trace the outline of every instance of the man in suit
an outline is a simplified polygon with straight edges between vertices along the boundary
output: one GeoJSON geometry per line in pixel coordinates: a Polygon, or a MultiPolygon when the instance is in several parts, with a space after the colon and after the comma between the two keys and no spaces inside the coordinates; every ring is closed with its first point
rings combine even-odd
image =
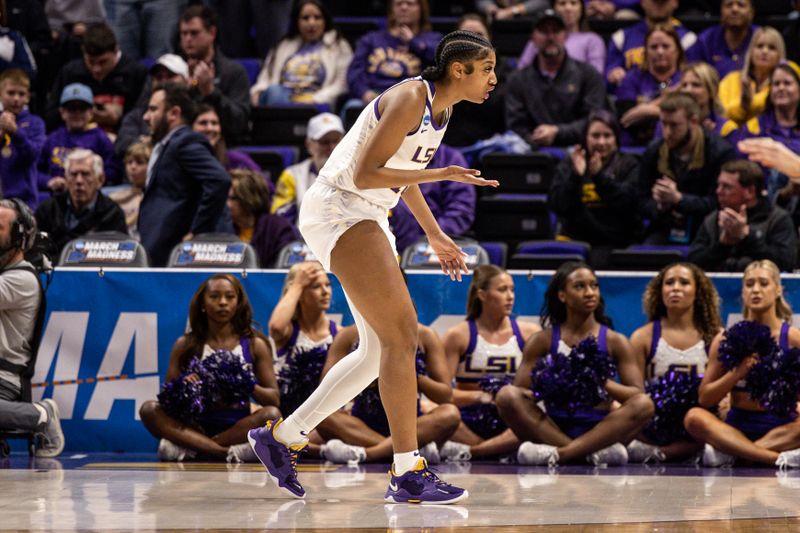
{"type": "Polygon", "coordinates": [[[214,231],[223,215],[231,178],[214,156],[211,147],[205,137],[192,131],[190,125],[194,118],[196,105],[187,87],[170,82],[153,91],[144,117],[150,128],[154,148],[149,162],[144,195],[141,203],[138,227],[142,243],[149,255],[151,266],[165,266],[173,246],[197,234],[214,231]]]}

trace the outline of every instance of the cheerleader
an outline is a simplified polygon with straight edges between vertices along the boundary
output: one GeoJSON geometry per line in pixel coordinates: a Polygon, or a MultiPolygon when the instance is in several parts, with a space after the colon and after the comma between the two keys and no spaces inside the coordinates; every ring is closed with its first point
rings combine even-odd
{"type": "MultiPolygon", "coordinates": [[[[800,423],[795,409],[787,416],[777,416],[769,413],[746,392],[748,373],[758,361],[758,354],[751,354],[732,370],[726,370],[720,361],[720,344],[726,336],[724,332],[716,336],[711,345],[708,365],[699,390],[699,407],[690,409],[684,420],[685,427],[691,436],[704,444],[703,465],[715,467],[731,465],[738,458],[753,462],[784,467],[800,467],[800,423]],[[716,406],[729,392],[731,396],[731,408],[723,422],[707,409],[716,406]]],[[[793,312],[783,297],[779,268],[771,260],[759,260],[751,263],[745,268],[742,290],[743,312],[744,319],[754,321],[769,327],[773,338],[783,351],[800,347],[800,331],[790,325],[793,312]]]]}
{"type": "Polygon", "coordinates": [[[653,403],[643,391],[643,379],[630,343],[624,336],[610,329],[611,322],[604,312],[604,304],[596,276],[588,265],[576,262],[569,262],[560,266],[549,283],[541,313],[542,331],[536,334],[526,343],[522,362],[513,385],[504,388],[497,394],[497,405],[503,419],[522,442],[518,454],[518,463],[530,465],[549,465],[586,460],[596,465],[619,465],[628,463],[628,454],[624,445],[635,437],[653,416],[653,403]],[[594,336],[601,351],[606,353],[615,361],[621,383],[609,378],[604,386],[610,400],[572,413],[547,405],[545,411],[536,404],[531,386],[531,373],[537,362],[549,353],[568,355],[572,347],[590,336],[594,336]],[[611,410],[612,399],[619,402],[621,407],[611,410]]]}
{"type": "MultiPolygon", "coordinates": [[[[323,458],[335,463],[369,462],[384,461],[392,456],[392,447],[387,416],[381,404],[377,380],[354,399],[351,413],[341,410],[330,416],[315,429],[326,442],[321,447],[320,453],[323,458]]],[[[438,406],[424,415],[418,408],[417,433],[421,454],[431,463],[439,463],[438,445],[443,444],[457,429],[460,419],[458,410],[451,402],[452,390],[449,384],[442,341],[431,328],[418,324],[419,342],[417,353],[417,378],[419,391],[438,406]]],[[[357,347],[359,341],[357,327],[349,326],[340,331],[330,348],[323,375],[336,363],[357,347]]]]}
{"type": "Polygon", "coordinates": [[[325,313],[330,307],[332,294],[330,282],[321,264],[315,261],[293,264],[286,276],[280,300],[274,309],[269,322],[270,336],[277,346],[274,368],[281,394],[280,408],[283,415],[288,416],[314,391],[319,383],[329,347],[337,333],[337,326],[325,313]]]}
{"type": "Polygon", "coordinates": [[[451,439],[441,450],[441,460],[464,461],[479,457],[504,455],[515,451],[519,445],[517,438],[501,419],[496,408],[494,394],[505,384],[512,382],[522,360],[522,351],[526,340],[541,329],[537,324],[515,320],[511,316],[515,299],[513,278],[501,268],[491,265],[482,265],[474,269],[473,278],[468,290],[466,320],[450,329],[443,338],[451,379],[456,385],[452,399],[461,411],[461,423],[451,439]]]}
{"type": "MultiPolygon", "coordinates": [[[[229,274],[220,273],[212,276],[198,288],[189,305],[189,331],[178,339],[173,346],[165,379],[169,382],[178,379],[184,374],[192,360],[198,358],[202,360],[218,350],[226,350],[241,358],[242,364],[252,369],[257,382],[251,396],[262,406],[252,413],[249,402],[243,407],[232,408],[224,405],[206,407],[199,420],[190,422],[187,416],[170,416],[158,401],[145,401],[140,410],[140,418],[149,432],[161,439],[157,454],[164,461],[180,461],[200,456],[223,458],[236,462],[254,459],[247,443],[247,432],[253,425],[261,424],[278,414],[278,390],[272,364],[272,351],[266,339],[252,328],[252,310],[246,292],[238,279],[229,274]]],[[[198,382],[200,377],[192,373],[183,378],[188,381],[198,382]]]]}
{"type": "Polygon", "coordinates": [[[455,280],[467,271],[463,251],[440,229],[421,192],[418,184],[446,180],[481,186],[498,186],[497,181],[480,179],[478,171],[455,166],[426,170],[442,139],[454,104],[464,100],[480,103],[488,99],[497,81],[493,70],[497,58],[490,42],[478,34],[458,30],[443,37],[435,50],[435,65],[424,70],[421,77],[408,79],[386,90],[368,104],[333,153],[304,197],[299,216],[300,231],[316,257],[337,276],[344,290],[359,333],[359,347],[331,369],[315,392],[289,418],[269,421],[265,427],[252,429],[247,437],[271,478],[286,495],[303,499],[305,491],[297,478],[296,460],[300,451],[307,445],[309,432],[379,378],[381,397],[390,426],[394,455],[385,501],[448,504],[468,498],[467,491],[443,482],[429,470],[418,449],[416,431],[417,378],[413,367],[417,344],[417,317],[396,258],[395,239],[389,228],[388,213],[402,197],[425,233],[440,262],[443,272],[455,280]]]}
{"type": "MultiPolygon", "coordinates": [[[[648,284],[643,297],[644,310],[649,322],[635,331],[630,339],[647,386],[654,386],[670,372],[685,373],[699,380],[704,374],[708,358],[708,350],[713,339],[722,329],[719,314],[719,297],[713,284],[700,268],[690,263],[675,263],[664,268],[648,284]]],[[[657,434],[657,428],[651,422],[637,440],[633,440],[627,447],[630,462],[665,461],[689,457],[696,454],[702,449],[702,445],[684,435],[680,438],[674,436],[683,432],[682,415],[679,415],[678,426],[662,434],[657,434]]]]}

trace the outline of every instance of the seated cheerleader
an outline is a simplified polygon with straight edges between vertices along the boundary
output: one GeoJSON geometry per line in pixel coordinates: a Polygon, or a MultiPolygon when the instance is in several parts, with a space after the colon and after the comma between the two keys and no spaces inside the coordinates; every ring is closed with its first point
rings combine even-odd
{"type": "MultiPolygon", "coordinates": [[[[772,414],[748,393],[748,380],[751,371],[765,354],[754,353],[744,357],[738,365],[727,371],[722,361],[726,358],[720,343],[732,334],[730,329],[716,336],[711,346],[708,365],[699,390],[699,407],[692,408],[685,417],[684,424],[690,435],[705,444],[702,464],[713,467],[728,466],[738,459],[782,467],[800,467],[800,422],[797,417],[795,396],[791,398],[787,410],[788,414],[772,414]],[[723,422],[707,409],[716,406],[730,391],[731,397],[731,408],[723,422]]],[[[768,327],[775,342],[784,352],[800,346],[800,331],[790,325],[792,311],[784,299],[778,267],[770,260],[761,260],[750,263],[745,269],[742,288],[743,316],[746,321],[754,321],[768,327]]],[[[772,381],[780,381],[779,376],[772,381]]]]}
{"type": "Polygon", "coordinates": [[[631,441],[627,448],[630,462],[665,461],[688,458],[702,450],[702,444],[690,438],[683,426],[683,419],[688,409],[695,405],[697,386],[705,371],[708,360],[708,350],[714,337],[722,330],[719,314],[719,296],[713,284],[700,268],[690,263],[675,263],[664,268],[648,284],[643,297],[644,310],[649,322],[635,331],[630,339],[639,365],[643,370],[646,387],[656,405],[656,415],[636,440],[631,441]],[[669,402],[661,399],[659,391],[674,391],[662,396],[671,399],[678,393],[683,400],[669,402]]]}
{"type": "Polygon", "coordinates": [[[280,391],[280,409],[284,418],[290,415],[318,386],[329,347],[337,333],[337,326],[325,313],[330,307],[332,294],[330,282],[321,264],[315,261],[293,264],[286,276],[280,300],[273,311],[269,323],[269,333],[276,346],[276,356],[274,360],[274,368],[280,391]]]}
{"type": "Polygon", "coordinates": [[[491,265],[482,265],[475,268],[467,297],[467,319],[450,329],[443,338],[451,377],[455,380],[456,387],[453,392],[453,401],[460,408],[462,421],[456,432],[441,450],[441,460],[466,461],[474,457],[498,456],[513,453],[519,445],[519,441],[500,418],[495,403],[495,394],[503,386],[512,382],[522,360],[522,349],[526,340],[541,329],[537,324],[511,319],[515,297],[513,278],[501,268],[491,265]]]}
{"type": "MultiPolygon", "coordinates": [[[[526,343],[522,362],[513,385],[505,387],[497,394],[497,405],[503,419],[522,442],[518,454],[518,463],[529,465],[551,465],[586,460],[596,465],[619,465],[627,463],[628,456],[625,444],[637,436],[654,414],[653,403],[643,391],[643,379],[632,348],[626,337],[610,329],[611,320],[604,315],[604,304],[595,274],[587,264],[569,261],[560,266],[549,283],[541,313],[541,322],[545,329],[535,335],[526,343]],[[615,363],[621,382],[614,381],[611,371],[603,389],[609,398],[597,405],[588,405],[573,412],[556,408],[552,403],[545,402],[546,412],[538,406],[531,386],[532,372],[539,360],[550,354],[561,354],[568,358],[573,347],[592,336],[601,354],[606,354],[615,363]],[[611,410],[612,399],[618,401],[622,407],[611,410]]],[[[575,388],[571,383],[548,383],[551,390],[563,391],[566,399],[575,388]]]]}
{"type": "Polygon", "coordinates": [[[179,461],[200,456],[222,458],[237,462],[255,459],[247,442],[247,431],[254,426],[262,425],[279,414],[277,407],[279,400],[277,385],[273,369],[271,348],[265,337],[252,328],[252,310],[246,292],[238,279],[229,274],[220,273],[212,276],[201,285],[193,296],[189,308],[189,331],[178,339],[173,346],[165,379],[167,383],[180,379],[197,384],[201,379],[196,373],[187,371],[195,362],[204,360],[219,350],[228,351],[239,358],[246,370],[254,374],[255,384],[250,395],[261,407],[253,412],[249,401],[244,401],[235,407],[227,405],[206,405],[199,416],[194,417],[187,413],[179,414],[168,405],[153,401],[144,402],[140,410],[140,417],[146,428],[155,436],[161,439],[158,450],[159,458],[166,461],[179,461]]]}
{"type": "MultiPolygon", "coordinates": [[[[377,380],[354,399],[351,413],[341,410],[330,416],[315,429],[319,436],[327,442],[321,446],[320,454],[323,458],[335,463],[371,462],[391,459],[393,453],[387,416],[383,410],[377,380]]],[[[438,406],[424,415],[418,410],[417,435],[421,454],[431,463],[439,463],[438,446],[444,443],[457,429],[460,419],[458,409],[451,402],[452,390],[449,384],[443,346],[439,337],[431,328],[418,324],[419,345],[417,349],[417,379],[419,391],[438,406]]],[[[341,329],[330,347],[323,375],[336,363],[356,348],[359,342],[358,331],[354,325],[341,329]]]]}

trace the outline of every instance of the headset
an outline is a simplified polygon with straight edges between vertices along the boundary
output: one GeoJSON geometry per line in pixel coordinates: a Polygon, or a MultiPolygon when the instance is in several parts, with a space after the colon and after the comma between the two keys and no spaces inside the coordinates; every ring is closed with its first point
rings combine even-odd
{"type": "Polygon", "coordinates": [[[35,218],[30,208],[21,200],[17,198],[0,200],[0,207],[5,207],[15,210],[16,217],[10,228],[10,236],[8,245],[0,249],[0,254],[13,249],[18,248],[25,252],[31,249],[33,245],[37,231],[37,226],[35,218]]]}

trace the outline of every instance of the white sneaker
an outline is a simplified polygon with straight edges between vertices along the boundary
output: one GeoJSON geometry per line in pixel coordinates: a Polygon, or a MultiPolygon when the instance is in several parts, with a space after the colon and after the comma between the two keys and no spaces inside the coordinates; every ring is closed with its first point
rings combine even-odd
{"type": "Polygon", "coordinates": [[[194,451],[184,448],[166,439],[162,438],[159,443],[157,454],[159,459],[162,461],[175,461],[180,462],[186,459],[192,459],[196,455],[194,451]]]}
{"type": "Polygon", "coordinates": [[[634,439],[626,446],[629,462],[636,463],[662,462],[667,458],[658,446],[653,445],[634,439]]]}
{"type": "Polygon", "coordinates": [[[467,462],[471,460],[472,456],[470,450],[470,446],[466,444],[453,441],[446,441],[439,450],[439,454],[441,462],[467,462]]]}
{"type": "Polygon", "coordinates": [[[429,464],[439,464],[441,461],[441,459],[438,447],[436,443],[432,441],[427,444],[419,449],[420,455],[426,459],[429,464]]]}
{"type": "Polygon", "coordinates": [[[259,460],[249,443],[243,443],[230,446],[228,452],[226,459],[227,463],[257,463],[259,460]]]}
{"type": "Polygon", "coordinates": [[[366,452],[365,447],[349,445],[338,439],[331,439],[321,446],[320,451],[323,458],[331,462],[341,464],[357,464],[366,461],[366,452]]]}
{"type": "Polygon", "coordinates": [[[65,445],[65,438],[60,423],[60,416],[58,406],[53,399],[48,398],[36,403],[46,411],[47,415],[47,421],[42,424],[37,432],[39,436],[39,443],[35,451],[35,457],[50,458],[58,456],[63,450],[65,445]]]}
{"type": "Polygon", "coordinates": [[[781,452],[778,457],[775,464],[781,469],[792,468],[800,468],[800,448],[782,452],[781,452]]]}
{"type": "MultiPolygon", "coordinates": [[[[702,462],[704,466],[711,467],[728,467],[733,465],[735,458],[734,456],[726,454],[716,449],[706,442],[704,449],[702,462]]],[[[778,459],[780,461],[780,455],[778,459]]]]}
{"type": "Polygon", "coordinates": [[[518,463],[522,465],[541,466],[545,465],[550,466],[554,466],[558,464],[559,457],[556,446],[541,444],[525,441],[519,447],[517,457],[518,463]]]}
{"type": "Polygon", "coordinates": [[[620,443],[616,443],[612,445],[597,451],[587,456],[587,461],[596,466],[620,466],[628,463],[628,453],[626,447],[620,443]]]}

